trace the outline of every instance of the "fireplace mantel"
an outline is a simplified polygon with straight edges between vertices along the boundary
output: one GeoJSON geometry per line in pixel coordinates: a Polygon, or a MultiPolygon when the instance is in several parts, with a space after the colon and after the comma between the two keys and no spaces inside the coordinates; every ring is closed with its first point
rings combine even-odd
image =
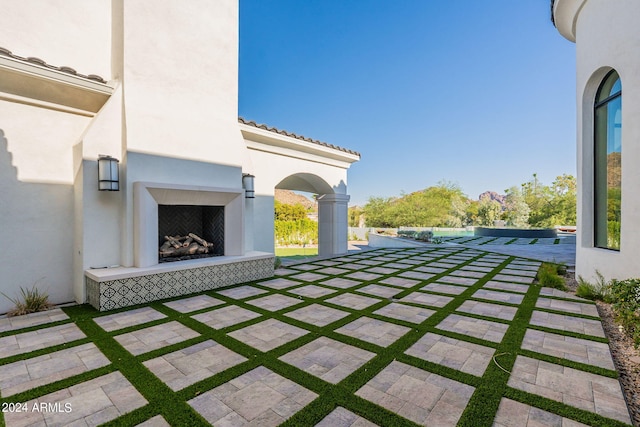
{"type": "Polygon", "coordinates": [[[224,230],[225,235],[224,244],[224,254],[228,256],[244,256],[244,190],[240,188],[225,188],[144,182],[134,182],[133,187],[134,209],[134,267],[151,267],[158,264],[158,205],[209,205],[224,206],[224,230]]]}

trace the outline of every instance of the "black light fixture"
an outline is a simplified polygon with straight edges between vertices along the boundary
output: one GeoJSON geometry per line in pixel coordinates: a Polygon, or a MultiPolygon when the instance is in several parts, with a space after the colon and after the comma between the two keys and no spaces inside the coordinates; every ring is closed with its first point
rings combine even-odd
{"type": "Polygon", "coordinates": [[[250,199],[256,198],[255,197],[254,184],[254,180],[255,176],[250,174],[243,174],[242,178],[243,186],[245,190],[245,198],[250,199]]]}
{"type": "Polygon", "coordinates": [[[99,191],[119,191],[119,160],[107,155],[98,155],[98,169],[99,187],[99,191]]]}

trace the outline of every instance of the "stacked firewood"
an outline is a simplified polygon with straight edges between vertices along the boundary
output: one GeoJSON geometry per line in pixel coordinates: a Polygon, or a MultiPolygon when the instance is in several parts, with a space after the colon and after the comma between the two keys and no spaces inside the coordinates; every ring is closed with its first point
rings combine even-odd
{"type": "Polygon", "coordinates": [[[165,241],[160,248],[159,253],[161,258],[174,257],[201,254],[206,254],[213,249],[213,243],[208,242],[200,237],[193,233],[190,233],[185,236],[164,236],[165,241]]]}

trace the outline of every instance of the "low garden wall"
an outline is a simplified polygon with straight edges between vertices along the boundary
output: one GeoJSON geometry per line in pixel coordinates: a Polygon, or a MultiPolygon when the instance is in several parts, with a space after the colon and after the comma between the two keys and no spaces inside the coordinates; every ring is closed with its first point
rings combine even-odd
{"type": "Polygon", "coordinates": [[[490,237],[502,237],[525,238],[557,238],[557,230],[552,228],[548,229],[534,229],[506,228],[480,227],[475,227],[474,234],[475,236],[490,237]]]}

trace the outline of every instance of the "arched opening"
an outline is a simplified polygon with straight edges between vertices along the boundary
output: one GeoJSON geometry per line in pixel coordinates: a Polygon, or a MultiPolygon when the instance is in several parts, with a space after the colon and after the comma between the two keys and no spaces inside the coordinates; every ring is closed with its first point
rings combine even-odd
{"type": "MultiPolygon", "coordinates": [[[[308,215],[307,219],[300,221],[298,225],[290,224],[286,230],[296,233],[301,233],[303,228],[313,229],[317,230],[317,241],[318,255],[324,256],[339,255],[347,252],[347,217],[349,196],[335,192],[342,187],[334,188],[322,178],[316,175],[308,173],[295,173],[284,178],[275,186],[275,190],[290,190],[296,192],[302,192],[304,196],[314,203],[317,214],[308,215]],[[310,224],[309,221],[316,221],[318,224],[310,224]]],[[[308,240],[309,233],[300,236],[300,241],[308,240]]],[[[276,227],[276,235],[284,230],[278,230],[279,223],[276,227]]],[[[274,243],[279,244],[277,235],[274,243]]]]}

